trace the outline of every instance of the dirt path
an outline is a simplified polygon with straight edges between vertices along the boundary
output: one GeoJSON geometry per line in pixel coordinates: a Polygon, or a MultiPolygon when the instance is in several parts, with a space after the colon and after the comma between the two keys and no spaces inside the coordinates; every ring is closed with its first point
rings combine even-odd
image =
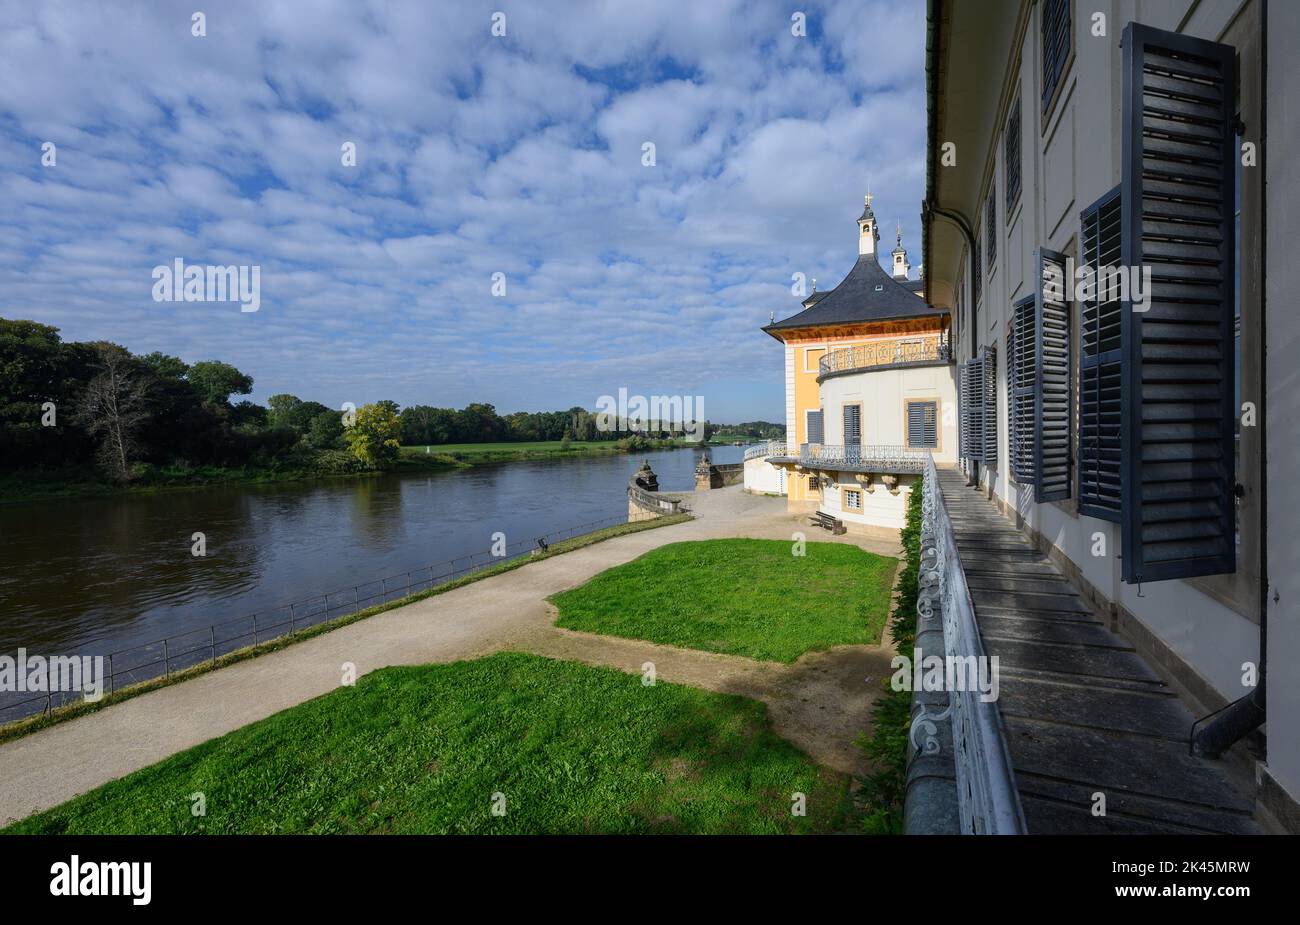
{"type": "Polygon", "coordinates": [[[789,540],[796,529],[816,541],[848,542],[881,554],[898,555],[898,545],[860,537],[833,537],[799,523],[784,511],[784,500],[747,495],[735,488],[706,493],[695,500],[698,520],[620,537],[535,563],[360,621],[280,650],[214,671],[0,745],[0,823],[22,818],[208,740],[337,688],[346,663],[354,664],[358,675],[384,667],[454,661],[506,650],[530,651],[640,673],[643,661],[655,661],[658,678],[754,697],[767,703],[776,731],[828,766],[847,771],[861,767],[852,739],[868,722],[868,707],[879,687],[875,680],[888,674],[889,647],[850,646],[808,656],[790,666],[562,630],[553,625],[553,611],[546,598],[667,543],[708,538],[749,537],[789,540]]]}

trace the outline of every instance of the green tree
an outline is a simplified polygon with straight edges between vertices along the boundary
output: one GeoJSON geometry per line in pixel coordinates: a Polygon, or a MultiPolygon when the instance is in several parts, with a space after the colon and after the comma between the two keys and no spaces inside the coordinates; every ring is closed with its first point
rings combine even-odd
{"type": "Polygon", "coordinates": [[[329,449],[336,448],[344,432],[341,413],[329,410],[325,410],[313,418],[307,434],[307,442],[316,449],[329,449]]]}
{"type": "Polygon", "coordinates": [[[252,391],[253,379],[233,366],[219,361],[202,361],[192,365],[189,370],[188,379],[195,387],[203,400],[215,404],[226,404],[232,394],[248,394],[252,391]]]}
{"type": "Polygon", "coordinates": [[[343,435],[352,453],[367,467],[382,468],[396,460],[400,448],[401,420],[389,403],[364,404],[357,412],[354,423],[345,429],[343,435]]]}
{"type": "Polygon", "coordinates": [[[293,395],[285,393],[273,395],[267,400],[268,410],[268,421],[270,426],[275,427],[292,426],[291,419],[296,408],[302,404],[301,400],[293,395]]]}

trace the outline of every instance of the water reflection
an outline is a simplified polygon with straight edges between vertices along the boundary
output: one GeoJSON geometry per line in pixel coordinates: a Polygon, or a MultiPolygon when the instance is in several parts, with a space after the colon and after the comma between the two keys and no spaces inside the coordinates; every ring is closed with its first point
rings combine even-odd
{"type": "MultiPolygon", "coordinates": [[[[503,531],[511,544],[588,522],[626,516],[626,479],[648,457],[664,490],[690,490],[698,451],[679,450],[637,455],[515,462],[426,475],[218,488],[116,498],[0,506],[0,652],[108,653],[363,581],[487,550],[496,531],[503,531]],[[191,556],[192,533],[206,534],[207,557],[191,556]]],[[[739,462],[741,448],[712,448],[715,462],[739,462]]]]}

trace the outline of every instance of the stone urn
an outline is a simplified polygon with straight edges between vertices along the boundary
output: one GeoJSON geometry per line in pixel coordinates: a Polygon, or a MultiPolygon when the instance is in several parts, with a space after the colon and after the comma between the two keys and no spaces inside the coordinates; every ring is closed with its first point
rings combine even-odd
{"type": "Polygon", "coordinates": [[[658,483],[657,476],[651,468],[648,460],[644,460],[641,466],[637,471],[634,478],[635,483],[644,490],[654,492],[658,492],[658,483]]]}

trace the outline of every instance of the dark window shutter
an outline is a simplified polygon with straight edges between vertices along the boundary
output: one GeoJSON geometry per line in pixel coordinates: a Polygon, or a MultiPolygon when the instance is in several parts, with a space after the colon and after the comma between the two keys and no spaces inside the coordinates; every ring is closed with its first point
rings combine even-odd
{"type": "Polygon", "coordinates": [[[978,240],[973,250],[972,259],[973,300],[972,298],[973,310],[977,310],[980,299],[983,273],[981,263],[981,250],[978,240]]]}
{"type": "Polygon", "coordinates": [[[1019,435],[1016,404],[1014,400],[1014,364],[1016,337],[1015,308],[1013,307],[1011,321],[1007,328],[1005,339],[1005,354],[1009,359],[1008,373],[1009,377],[1007,419],[1009,458],[1009,468],[1012,478],[1020,482],[1023,474],[1017,467],[1019,435]]]}
{"type": "MultiPolygon", "coordinates": [[[[1122,307],[1114,294],[1101,293],[1094,285],[1080,304],[1080,353],[1078,481],[1079,510],[1084,514],[1118,523],[1122,503],[1121,456],[1121,315],[1122,307]]],[[[1118,186],[1081,213],[1082,263],[1093,270],[1120,266],[1122,211],[1118,186]]]]}
{"type": "Polygon", "coordinates": [[[1071,393],[1072,387],[1070,339],[1071,324],[1064,256],[1056,251],[1038,249],[1038,288],[1032,304],[1035,343],[1033,364],[1035,368],[1034,456],[1033,471],[1036,477],[1036,502],[1068,499],[1071,491],[1071,393]]]}
{"type": "Polygon", "coordinates": [[[1031,295],[1013,306],[1006,356],[1008,380],[1008,421],[1009,465],[1013,478],[1022,485],[1037,484],[1036,451],[1036,406],[1037,384],[1035,305],[1031,295]]]}
{"type": "Polygon", "coordinates": [[[808,443],[819,444],[824,442],[823,412],[819,410],[814,412],[808,412],[808,443]]]}
{"type": "Polygon", "coordinates": [[[857,446],[861,444],[861,405],[855,404],[843,405],[843,441],[846,446],[857,446]]]}
{"type": "Polygon", "coordinates": [[[1042,110],[1046,112],[1058,83],[1063,75],[1071,44],[1071,0],[1044,0],[1041,13],[1042,92],[1042,110]]]}
{"type": "Polygon", "coordinates": [[[912,448],[927,448],[932,449],[937,447],[937,404],[932,401],[910,401],[907,405],[907,445],[912,448]]]}
{"type": "Polygon", "coordinates": [[[963,457],[977,461],[983,458],[984,445],[983,432],[984,411],[982,398],[983,366],[982,359],[971,359],[959,367],[959,411],[961,424],[960,453],[963,457]]]}
{"type": "Polygon", "coordinates": [[[982,349],[980,368],[981,379],[979,385],[981,392],[982,413],[981,434],[983,446],[981,459],[987,467],[996,468],[998,461],[997,396],[997,368],[995,347],[987,346],[982,349]]]}
{"type": "Polygon", "coordinates": [[[957,365],[957,375],[956,379],[958,406],[958,455],[963,458],[971,458],[970,420],[967,363],[963,362],[957,365]]]}
{"type": "Polygon", "coordinates": [[[990,186],[990,190],[986,206],[986,254],[988,267],[992,268],[996,260],[997,250],[996,219],[996,187],[995,183],[990,186]]]}
{"type": "Polygon", "coordinates": [[[1123,301],[1123,388],[1122,422],[1124,483],[1123,580],[1134,583],[1235,571],[1234,334],[1235,51],[1228,46],[1131,22],[1124,32],[1123,154],[1123,266],[1152,268],[1149,311],[1135,311],[1132,298],[1123,301]]]}
{"type": "Polygon", "coordinates": [[[1004,155],[1006,208],[1008,216],[1017,199],[1021,186],[1021,101],[1017,87],[1017,96],[1011,107],[1005,131],[1005,151],[1004,155]]]}

